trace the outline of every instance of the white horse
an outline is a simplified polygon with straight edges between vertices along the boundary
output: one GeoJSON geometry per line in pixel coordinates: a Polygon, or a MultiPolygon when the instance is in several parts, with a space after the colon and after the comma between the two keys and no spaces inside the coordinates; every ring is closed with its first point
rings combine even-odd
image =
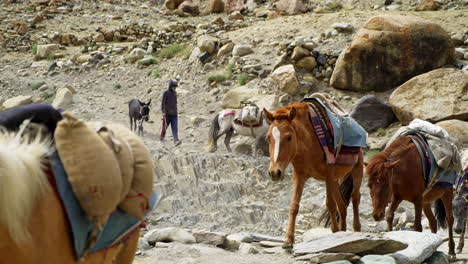
{"type": "Polygon", "coordinates": [[[208,143],[208,152],[215,152],[217,149],[217,141],[221,136],[226,135],[224,142],[229,153],[232,152],[230,145],[230,140],[234,132],[240,135],[256,137],[256,143],[254,152],[255,156],[260,149],[264,152],[264,155],[268,155],[268,144],[266,143],[265,136],[269,128],[269,124],[263,114],[256,105],[250,104],[241,109],[227,109],[220,112],[215,116],[210,127],[208,143]]]}

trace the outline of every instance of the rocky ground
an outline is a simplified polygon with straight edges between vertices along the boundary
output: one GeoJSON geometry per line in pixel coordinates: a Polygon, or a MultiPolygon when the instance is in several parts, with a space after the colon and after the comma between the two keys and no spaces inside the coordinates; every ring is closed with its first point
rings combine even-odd
{"type": "MultiPolygon", "coordinates": [[[[282,17],[275,10],[275,1],[255,1],[256,7],[241,14],[209,14],[201,16],[170,15],[160,1],[0,1],[0,101],[5,109],[11,107],[8,99],[17,97],[15,104],[38,102],[54,103],[84,119],[109,121],[128,124],[128,101],[135,97],[145,101],[152,100],[150,122],[145,125],[144,140],[154,156],[156,168],[155,191],[164,196],[150,217],[147,231],[157,228],[176,227],[232,233],[249,232],[283,236],[287,224],[291,191],[290,178],[275,185],[266,174],[269,159],[251,156],[253,139],[239,136],[233,137],[234,154],[227,153],[222,143],[216,154],[205,153],[209,126],[214,115],[228,105],[227,94],[240,86],[248,89],[249,97],[259,105],[273,110],[315,92],[329,92],[346,110],[351,111],[362,96],[371,94],[387,103],[394,89],[379,92],[340,90],[330,87],[330,80],[339,55],[350,43],[369,18],[382,14],[418,16],[443,27],[456,45],[455,60],[449,67],[461,69],[467,64],[468,14],[468,1],[439,1],[439,11],[416,12],[419,1],[374,1],[305,1],[307,13],[282,17]],[[169,132],[165,142],[159,142],[161,93],[166,89],[168,79],[180,78],[178,90],[181,146],[175,147],[169,132]],[[297,70],[297,92],[279,87],[272,76],[278,67],[291,62],[296,46],[310,46],[312,56],[303,69],[297,70]],[[223,46],[230,43],[243,46],[248,55],[231,56],[229,50],[222,54],[223,46]]],[[[151,249],[141,247],[135,263],[294,263],[294,258],[287,254],[240,254],[212,246],[172,243],[157,245],[151,249]]],[[[298,241],[302,241],[302,233],[319,226],[318,219],[325,196],[324,183],[308,181],[297,222],[298,241]]],[[[361,220],[365,232],[382,232],[386,225],[372,221],[368,187],[365,181],[362,186],[361,220]]],[[[369,134],[367,157],[376,152],[402,124],[394,121],[389,127],[379,129],[369,134]]],[[[409,228],[412,224],[412,206],[403,203],[397,214],[398,228],[409,228]]],[[[468,90],[462,89],[460,118],[466,121],[468,110],[463,108],[468,90]]],[[[206,2],[194,1],[202,7],[208,6],[206,2]]]]}

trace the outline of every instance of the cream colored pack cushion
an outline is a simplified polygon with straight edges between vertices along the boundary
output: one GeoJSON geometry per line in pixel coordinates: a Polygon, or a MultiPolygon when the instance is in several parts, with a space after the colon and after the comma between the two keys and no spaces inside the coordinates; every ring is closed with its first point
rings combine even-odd
{"type": "Polygon", "coordinates": [[[63,114],[65,118],[59,122],[54,134],[57,150],[66,171],[74,192],[81,206],[88,216],[90,220],[96,222],[99,227],[103,227],[106,222],[109,215],[114,211],[122,196],[122,184],[121,173],[117,159],[113,152],[96,132],[94,128],[91,127],[67,112],[63,114]]]}
{"type": "Polygon", "coordinates": [[[119,204],[119,208],[125,211],[129,214],[141,220],[143,220],[149,205],[149,200],[153,191],[153,182],[154,168],[151,154],[140,137],[139,137],[127,128],[118,124],[106,124],[107,127],[112,130],[114,134],[123,139],[130,145],[132,151],[134,162],[133,167],[134,171],[133,175],[133,179],[130,190],[126,198],[119,204]]]}

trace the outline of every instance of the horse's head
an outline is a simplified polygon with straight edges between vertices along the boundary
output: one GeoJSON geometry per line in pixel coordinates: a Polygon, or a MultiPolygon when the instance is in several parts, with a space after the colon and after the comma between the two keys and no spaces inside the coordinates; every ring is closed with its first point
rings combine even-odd
{"type": "Polygon", "coordinates": [[[468,182],[465,180],[463,184],[458,192],[455,196],[452,202],[454,221],[454,231],[458,234],[460,234],[463,230],[466,218],[467,218],[468,210],[468,182]]]}
{"type": "Polygon", "coordinates": [[[279,110],[273,114],[264,109],[263,110],[266,118],[270,124],[270,126],[266,138],[269,145],[270,161],[269,174],[273,181],[283,180],[286,169],[296,155],[298,142],[296,130],[292,124],[292,122],[296,115],[296,107],[287,107],[279,110]]]}
{"type": "Polygon", "coordinates": [[[385,215],[385,210],[387,206],[390,201],[391,195],[391,186],[392,168],[400,161],[387,161],[385,156],[381,154],[375,155],[366,167],[366,173],[368,177],[368,186],[370,189],[370,193],[372,202],[373,210],[372,214],[375,221],[382,221],[385,215]]]}
{"type": "Polygon", "coordinates": [[[149,117],[150,109],[149,107],[151,103],[151,99],[146,103],[140,102],[140,106],[141,106],[140,110],[140,114],[143,120],[147,122],[149,121],[149,117]]]}

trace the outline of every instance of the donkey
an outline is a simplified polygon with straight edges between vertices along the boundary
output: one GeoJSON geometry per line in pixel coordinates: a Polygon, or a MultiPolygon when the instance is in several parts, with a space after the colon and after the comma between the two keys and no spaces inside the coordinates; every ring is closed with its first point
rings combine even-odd
{"type": "Polygon", "coordinates": [[[143,136],[143,123],[144,121],[148,122],[149,118],[151,99],[146,103],[142,102],[135,98],[129,101],[129,109],[130,127],[132,131],[137,129],[137,119],[138,121],[138,135],[143,136]]]}
{"type": "Polygon", "coordinates": [[[217,149],[217,141],[221,136],[226,135],[224,142],[229,153],[233,151],[230,146],[230,140],[234,132],[240,135],[256,137],[255,152],[255,156],[261,149],[265,155],[268,155],[268,145],[265,139],[265,136],[269,128],[269,124],[263,114],[255,104],[250,103],[242,109],[227,109],[220,112],[213,118],[211,126],[210,125],[208,144],[208,152],[215,152],[217,149]]]}

